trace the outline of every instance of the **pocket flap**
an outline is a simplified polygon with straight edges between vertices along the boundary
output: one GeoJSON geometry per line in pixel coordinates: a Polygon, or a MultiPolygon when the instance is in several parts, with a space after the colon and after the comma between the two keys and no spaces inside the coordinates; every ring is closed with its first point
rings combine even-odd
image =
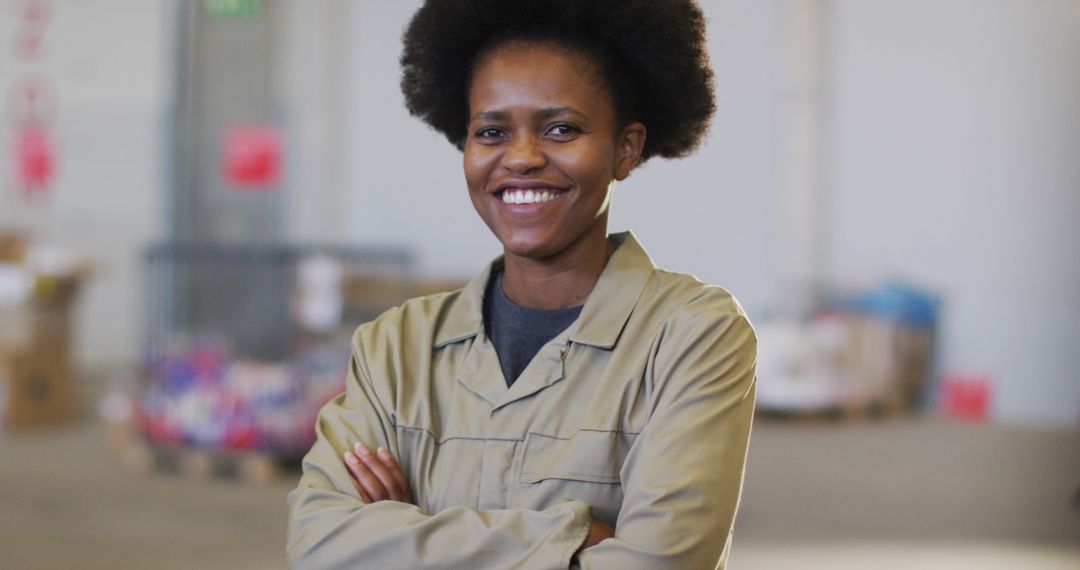
{"type": "Polygon", "coordinates": [[[602,483],[620,483],[620,472],[634,435],[616,431],[581,430],[568,439],[533,433],[527,435],[520,481],[524,483],[534,483],[547,479],[562,479],[602,483]]]}

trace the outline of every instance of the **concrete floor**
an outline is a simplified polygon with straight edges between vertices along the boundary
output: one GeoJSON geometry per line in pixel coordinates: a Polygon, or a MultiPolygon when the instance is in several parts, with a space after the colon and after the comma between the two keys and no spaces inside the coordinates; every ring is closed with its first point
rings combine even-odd
{"type": "MultiPolygon", "coordinates": [[[[1075,433],[958,425],[921,421],[850,424],[759,424],[755,429],[731,567],[737,569],[940,569],[977,568],[1080,569],[1080,513],[1069,504],[1080,483],[1080,435],[1075,433]]],[[[229,481],[195,481],[174,476],[145,476],[127,470],[100,428],[90,426],[32,433],[0,435],[0,569],[261,569],[286,568],[283,549],[286,526],[284,496],[295,482],[291,478],[258,487],[229,481]]]]}
{"type": "Polygon", "coordinates": [[[735,570],[800,568],[845,569],[1075,569],[1080,568],[1080,514],[1070,503],[1080,484],[1080,433],[975,426],[923,421],[894,421],[849,424],[762,424],[755,427],[732,559],[735,570]]]}

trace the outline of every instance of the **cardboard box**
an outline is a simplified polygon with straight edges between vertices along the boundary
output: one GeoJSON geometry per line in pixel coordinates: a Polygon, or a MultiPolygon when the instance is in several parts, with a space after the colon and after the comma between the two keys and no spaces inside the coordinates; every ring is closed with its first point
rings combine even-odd
{"type": "Polygon", "coordinates": [[[920,401],[931,372],[933,343],[931,328],[901,324],[887,319],[857,315],[847,315],[843,318],[850,330],[850,342],[846,350],[845,367],[850,387],[844,406],[883,406],[886,410],[897,412],[915,408],[920,401]]]}
{"type": "Polygon", "coordinates": [[[73,419],[76,413],[74,375],[70,356],[72,352],[72,311],[79,286],[80,276],[74,276],[60,278],[46,277],[37,279],[33,298],[25,304],[0,307],[0,428],[13,430],[60,423],[73,419]]]}
{"type": "Polygon", "coordinates": [[[61,423],[73,419],[75,413],[74,382],[70,363],[65,351],[42,349],[21,353],[0,353],[0,421],[5,429],[16,430],[31,427],[61,423]]]}

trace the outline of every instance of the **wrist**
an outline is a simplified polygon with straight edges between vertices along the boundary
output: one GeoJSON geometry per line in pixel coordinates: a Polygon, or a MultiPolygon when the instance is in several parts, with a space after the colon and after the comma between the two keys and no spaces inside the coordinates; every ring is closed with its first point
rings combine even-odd
{"type": "Polygon", "coordinates": [[[613,538],[615,533],[615,528],[590,516],[589,529],[585,539],[581,545],[575,553],[575,557],[583,551],[596,545],[609,538],[613,538]]]}

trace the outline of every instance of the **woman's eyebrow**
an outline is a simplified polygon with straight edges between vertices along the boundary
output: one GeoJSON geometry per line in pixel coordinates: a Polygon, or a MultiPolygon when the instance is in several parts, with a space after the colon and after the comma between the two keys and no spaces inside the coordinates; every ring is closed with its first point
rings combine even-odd
{"type": "Polygon", "coordinates": [[[470,122],[481,121],[489,121],[498,122],[507,120],[511,116],[508,112],[496,110],[486,111],[477,113],[470,118],[470,122]]]}
{"type": "MultiPolygon", "coordinates": [[[[571,107],[565,106],[560,106],[541,109],[535,112],[534,116],[541,120],[546,120],[560,116],[571,115],[576,115],[583,118],[587,116],[571,107]]],[[[470,118],[470,122],[481,121],[485,121],[500,122],[509,120],[511,115],[509,112],[501,110],[491,110],[477,113],[470,118]]]]}
{"type": "Polygon", "coordinates": [[[571,107],[565,106],[559,106],[561,107],[545,108],[537,112],[536,116],[541,119],[549,119],[560,116],[569,115],[576,115],[584,118],[586,115],[571,107]]]}

